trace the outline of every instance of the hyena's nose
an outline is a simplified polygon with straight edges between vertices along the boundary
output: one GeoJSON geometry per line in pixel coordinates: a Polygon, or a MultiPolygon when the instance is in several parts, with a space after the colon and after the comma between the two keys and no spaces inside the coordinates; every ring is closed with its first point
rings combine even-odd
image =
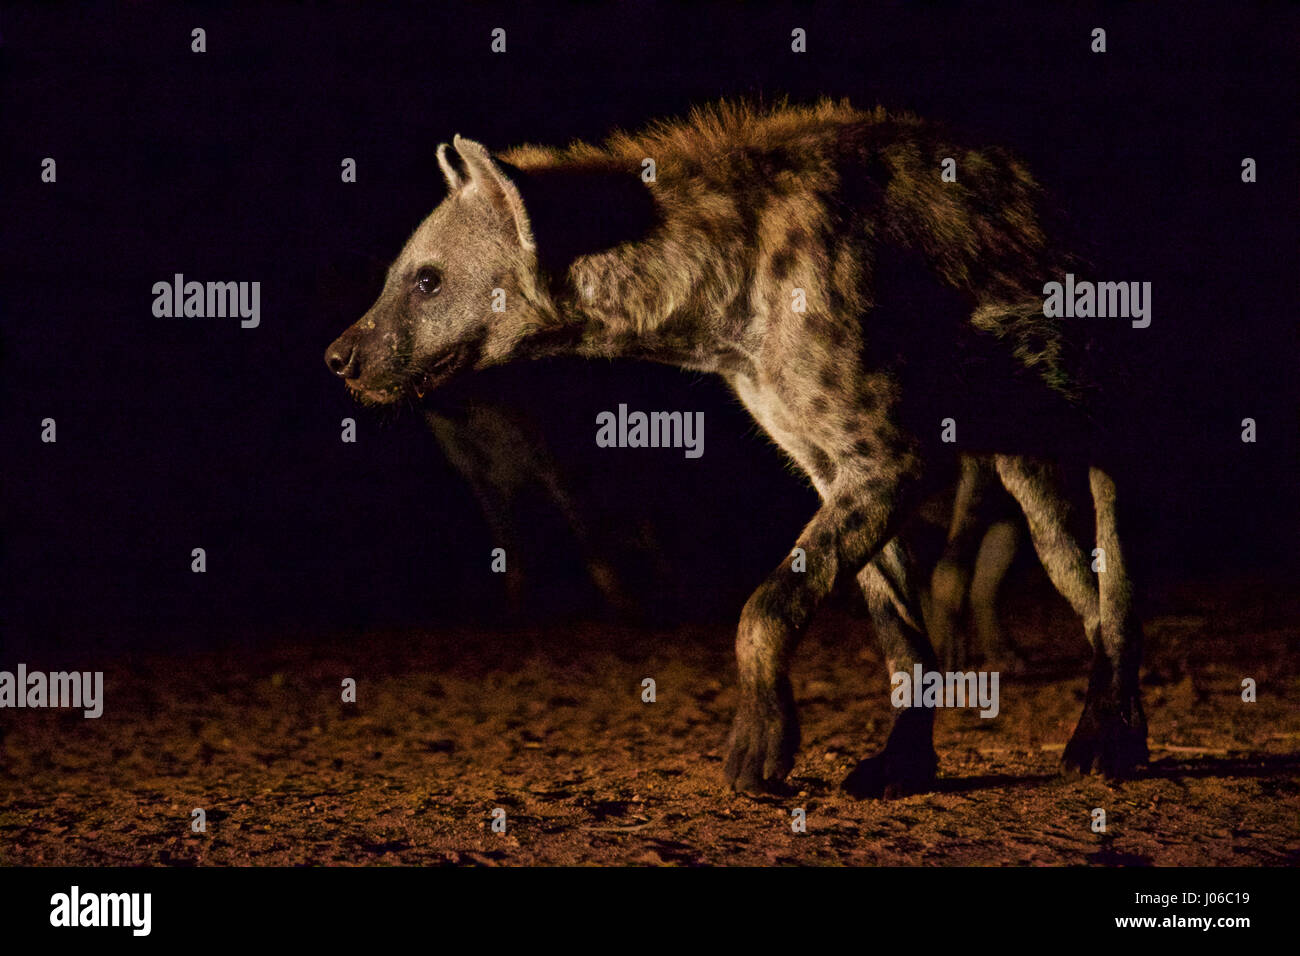
{"type": "Polygon", "coordinates": [[[359,374],[359,363],[355,348],[350,344],[344,342],[340,339],[336,341],[330,346],[325,355],[326,364],[333,373],[341,377],[348,379],[356,378],[359,374]]]}

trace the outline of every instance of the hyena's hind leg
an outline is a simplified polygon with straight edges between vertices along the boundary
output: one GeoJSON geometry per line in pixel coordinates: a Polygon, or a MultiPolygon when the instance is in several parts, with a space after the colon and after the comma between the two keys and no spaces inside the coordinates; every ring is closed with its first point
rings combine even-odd
{"type": "Polygon", "coordinates": [[[1096,515],[1096,542],[1105,559],[1105,570],[1100,572],[1101,647],[1096,651],[1083,715],[1063,757],[1067,769],[1081,773],[1097,770],[1110,777],[1124,776],[1148,762],[1147,724],[1140,697],[1140,670],[1143,636],[1135,606],[1133,589],[1117,528],[1116,486],[1110,475],[1094,465],[1088,473],[1096,515]]]}
{"type": "Polygon", "coordinates": [[[1070,506],[1057,466],[1032,463],[1016,456],[998,456],[997,467],[1004,484],[1023,507],[1037,552],[1054,585],[1083,618],[1086,634],[1093,649],[1093,660],[1083,713],[1063,754],[1062,767],[1067,772],[1087,773],[1096,770],[1111,778],[1126,776],[1147,762],[1146,723],[1138,683],[1142,641],[1140,625],[1133,608],[1132,588],[1116,528],[1115,485],[1108,475],[1095,466],[1089,474],[1095,513],[1097,546],[1105,553],[1105,570],[1095,574],[1069,527],[1070,506]]]}
{"type": "MultiPolygon", "coordinates": [[[[910,552],[898,536],[893,539],[857,574],[857,582],[866,601],[889,675],[901,672],[912,674],[914,665],[920,663],[924,672],[937,670],[937,659],[931,642],[923,627],[910,552]]],[[[929,708],[900,708],[884,748],[876,755],[860,762],[842,783],[845,790],[857,797],[893,798],[934,789],[938,762],[933,745],[934,710],[929,708]]]]}

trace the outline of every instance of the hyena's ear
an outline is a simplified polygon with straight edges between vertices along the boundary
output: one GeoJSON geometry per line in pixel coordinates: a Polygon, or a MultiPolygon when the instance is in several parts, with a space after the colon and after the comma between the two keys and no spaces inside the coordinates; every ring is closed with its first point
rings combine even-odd
{"type": "Polygon", "coordinates": [[[536,250],[530,223],[519,190],[504,174],[481,144],[457,135],[453,139],[453,146],[465,165],[466,173],[464,188],[468,191],[476,191],[482,195],[513,222],[521,245],[527,250],[536,250]]]}
{"type": "Polygon", "coordinates": [[[465,182],[448,157],[448,144],[444,143],[437,146],[437,160],[447,181],[449,192],[454,192],[460,189],[465,182]]]}

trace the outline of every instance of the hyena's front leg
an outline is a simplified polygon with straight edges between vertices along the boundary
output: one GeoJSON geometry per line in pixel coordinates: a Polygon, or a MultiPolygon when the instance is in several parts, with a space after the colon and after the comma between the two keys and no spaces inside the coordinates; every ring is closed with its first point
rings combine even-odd
{"type": "MultiPolygon", "coordinates": [[[[858,575],[858,582],[866,601],[889,674],[901,672],[912,673],[914,665],[920,664],[925,672],[936,670],[937,660],[932,644],[922,626],[910,554],[900,538],[894,537],[858,575]]],[[[932,789],[937,776],[937,756],[933,747],[934,710],[929,708],[907,707],[899,710],[887,741],[880,753],[861,762],[843,782],[844,789],[856,797],[893,798],[932,789]]]]}
{"type": "Polygon", "coordinates": [[[903,490],[912,483],[902,477],[874,477],[859,481],[838,480],[826,501],[795,544],[803,553],[803,561],[788,556],[748,600],[742,612],[736,644],[740,681],[740,701],[729,739],[725,773],[728,783],[738,791],[772,790],[790,770],[799,744],[799,728],[789,676],[790,657],[810,618],[844,572],[853,573],[860,569],[893,534],[903,490]]]}

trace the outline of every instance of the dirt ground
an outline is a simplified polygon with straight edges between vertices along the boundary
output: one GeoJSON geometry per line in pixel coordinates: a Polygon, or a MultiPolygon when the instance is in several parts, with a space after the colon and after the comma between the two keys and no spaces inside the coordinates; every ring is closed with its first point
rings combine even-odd
{"type": "Polygon", "coordinates": [[[835,612],[820,620],[801,647],[793,675],[805,740],[786,796],[754,800],[721,789],[722,746],[735,702],[731,628],[722,626],[655,633],[590,624],[551,632],[385,634],[339,642],[298,634],[258,649],[117,659],[105,668],[106,710],[98,721],[52,711],[4,711],[0,717],[0,863],[11,865],[484,864],[991,864],[1300,864],[1300,596],[1283,585],[1240,582],[1170,594],[1147,624],[1145,688],[1153,760],[1146,776],[1112,788],[1099,780],[1064,781],[1054,771],[1080,708],[1085,684],[1082,631],[1061,601],[1040,591],[1014,596],[1006,610],[1008,631],[1029,653],[1028,673],[1001,675],[1001,714],[985,721],[970,711],[940,711],[937,732],[941,779],[938,792],[890,802],[854,801],[837,787],[850,768],[882,743],[891,720],[886,677],[867,625],[835,612]],[[357,679],[358,703],[341,703],[340,682],[357,679]],[[1240,700],[1243,677],[1257,681],[1258,703],[1240,700]],[[791,832],[791,809],[806,809],[807,832],[791,832]],[[656,680],[657,702],[641,702],[641,680],[656,680]],[[193,808],[206,811],[207,832],[190,832],[193,808]],[[1106,833],[1091,832],[1091,810],[1106,810],[1106,833]],[[506,833],[491,830],[493,808],[505,809],[506,833]]]}

